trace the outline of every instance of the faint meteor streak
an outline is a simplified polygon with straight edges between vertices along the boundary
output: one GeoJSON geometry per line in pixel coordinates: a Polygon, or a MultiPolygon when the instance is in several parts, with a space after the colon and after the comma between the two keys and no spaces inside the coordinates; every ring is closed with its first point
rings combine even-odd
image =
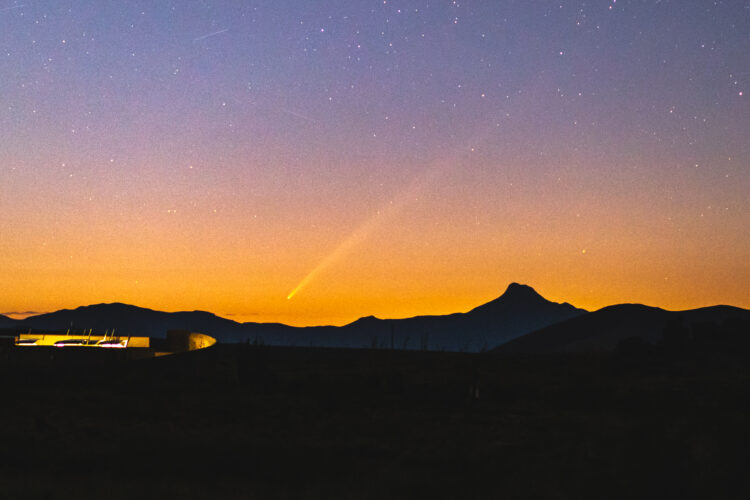
{"type": "Polygon", "coordinates": [[[206,35],[201,36],[194,39],[194,42],[200,41],[226,32],[230,30],[228,29],[223,29],[218,31],[206,34],[206,35]]]}
{"type": "Polygon", "coordinates": [[[288,114],[302,119],[313,123],[319,123],[314,119],[301,114],[291,110],[281,108],[277,108],[281,111],[288,114]]]}
{"type": "Polygon", "coordinates": [[[22,5],[17,5],[1,8],[0,7],[0,12],[4,11],[8,11],[14,9],[22,8],[25,7],[25,4],[20,4],[22,5]]]}
{"type": "MultiPolygon", "coordinates": [[[[281,113],[296,117],[308,122],[318,124],[322,123],[319,120],[285,107],[271,105],[265,104],[259,104],[259,103],[250,101],[249,104],[254,107],[261,109],[266,112],[281,113]]],[[[240,100],[235,101],[241,104],[244,102],[240,100]]]]}

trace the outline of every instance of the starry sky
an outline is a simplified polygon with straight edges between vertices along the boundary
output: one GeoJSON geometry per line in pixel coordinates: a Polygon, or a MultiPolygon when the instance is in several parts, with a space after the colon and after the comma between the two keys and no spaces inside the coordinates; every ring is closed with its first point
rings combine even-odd
{"type": "Polygon", "coordinates": [[[498,296],[512,280],[529,284],[550,299],[590,309],[631,301],[678,310],[721,303],[750,306],[750,1],[645,0],[351,1],[196,1],[0,0],[0,312],[15,316],[114,300],[168,311],[202,309],[240,321],[276,321],[294,325],[343,324],[362,316],[396,317],[464,311],[498,296]]]}

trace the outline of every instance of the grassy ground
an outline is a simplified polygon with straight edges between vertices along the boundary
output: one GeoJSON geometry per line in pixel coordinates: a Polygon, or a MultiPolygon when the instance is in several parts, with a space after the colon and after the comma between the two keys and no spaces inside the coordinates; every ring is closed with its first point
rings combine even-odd
{"type": "Polygon", "coordinates": [[[417,352],[220,346],[164,358],[126,362],[114,359],[98,365],[63,365],[29,369],[10,363],[1,364],[4,398],[0,413],[0,497],[15,498],[374,498],[740,498],[748,494],[745,467],[749,462],[750,371],[739,367],[699,370],[694,367],[648,370],[613,361],[611,356],[561,356],[542,358],[499,358],[486,355],[417,352]]]}

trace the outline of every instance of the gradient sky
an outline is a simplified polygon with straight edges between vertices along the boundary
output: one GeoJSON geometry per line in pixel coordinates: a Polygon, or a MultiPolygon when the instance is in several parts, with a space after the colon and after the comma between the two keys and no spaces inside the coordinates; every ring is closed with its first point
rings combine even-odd
{"type": "Polygon", "coordinates": [[[548,298],[591,309],[626,301],[679,309],[724,303],[750,308],[750,1],[535,1],[211,1],[148,2],[0,0],[0,313],[46,311],[114,300],[168,311],[201,309],[241,321],[277,321],[297,325],[346,323],[364,315],[395,317],[464,311],[498,296],[511,281],[526,282],[548,298]]]}

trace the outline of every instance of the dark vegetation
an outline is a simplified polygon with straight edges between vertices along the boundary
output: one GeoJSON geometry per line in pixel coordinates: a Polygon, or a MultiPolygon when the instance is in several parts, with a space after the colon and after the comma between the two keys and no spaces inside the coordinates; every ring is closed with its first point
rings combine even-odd
{"type": "MultiPolygon", "coordinates": [[[[657,344],[631,338],[620,342],[615,352],[601,354],[559,353],[532,356],[381,350],[357,350],[227,345],[156,359],[129,361],[113,358],[82,362],[18,364],[9,345],[0,350],[4,398],[0,410],[0,496],[13,498],[509,498],[748,498],[746,467],[750,460],[750,370],[747,363],[749,322],[729,321],[719,324],[670,324],[657,344]]],[[[55,352],[51,349],[38,351],[43,358],[55,352]]]]}

